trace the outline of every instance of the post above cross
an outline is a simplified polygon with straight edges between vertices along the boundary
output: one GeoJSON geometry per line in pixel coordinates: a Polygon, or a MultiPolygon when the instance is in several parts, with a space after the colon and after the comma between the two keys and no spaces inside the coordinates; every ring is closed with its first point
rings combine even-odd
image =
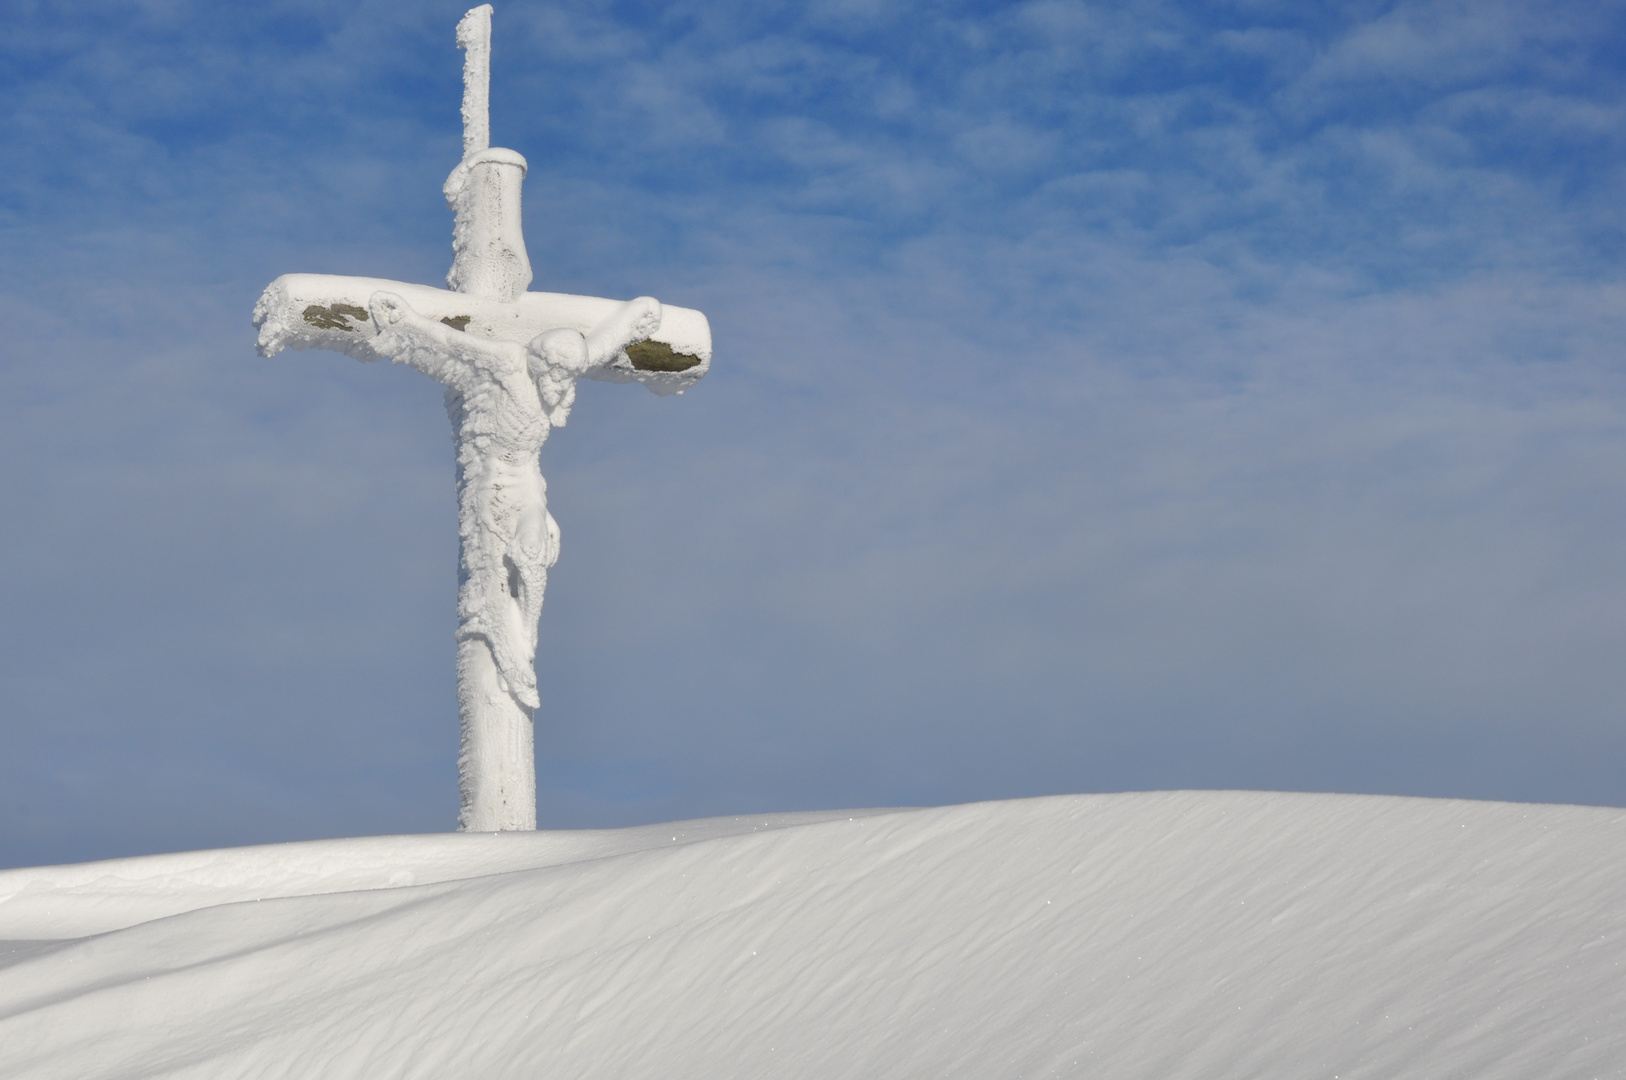
{"type": "Polygon", "coordinates": [[[464,93],[462,105],[463,143],[464,156],[489,147],[489,91],[492,7],[487,3],[468,11],[457,25],[456,37],[458,46],[464,50],[464,93]]]}
{"type": "Polygon", "coordinates": [[[383,359],[415,368],[444,385],[456,454],[460,549],[456,667],[461,725],[459,828],[471,831],[535,829],[534,712],[541,702],[534,669],[536,630],[548,571],[559,557],[559,529],[548,511],[537,454],[552,428],[567,423],[578,377],[643,384],[658,394],[682,394],[710,369],[710,327],[703,313],[642,297],[627,301],[527,290],[533,275],[524,245],[520,196],[527,161],[513,150],[491,147],[488,106],[492,7],[470,9],[457,26],[457,44],[464,49],[463,154],[443,191],[454,214],[453,259],[445,289],[381,279],[314,274],[284,274],[269,285],[254,308],[260,354],[271,357],[285,348],[334,350],[363,361],[383,359]]]}

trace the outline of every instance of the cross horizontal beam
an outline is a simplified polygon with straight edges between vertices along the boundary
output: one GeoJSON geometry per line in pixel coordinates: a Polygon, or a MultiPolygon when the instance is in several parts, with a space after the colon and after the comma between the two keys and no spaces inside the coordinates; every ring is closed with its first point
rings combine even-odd
{"type": "MultiPolygon", "coordinates": [[[[258,351],[268,358],[286,348],[332,350],[366,362],[383,358],[372,346],[379,331],[368,315],[368,303],[373,294],[383,290],[403,297],[418,314],[483,338],[524,344],[546,330],[574,329],[585,335],[620,308],[621,301],[559,293],[526,292],[512,302],[501,302],[434,287],[375,278],[314,274],[287,274],[271,282],[255,306],[253,322],[259,330],[258,351]]],[[[692,309],[662,304],[660,327],[648,342],[632,346],[585,376],[604,381],[642,383],[658,394],[682,393],[707,373],[711,357],[711,333],[705,314],[692,309]]]]}

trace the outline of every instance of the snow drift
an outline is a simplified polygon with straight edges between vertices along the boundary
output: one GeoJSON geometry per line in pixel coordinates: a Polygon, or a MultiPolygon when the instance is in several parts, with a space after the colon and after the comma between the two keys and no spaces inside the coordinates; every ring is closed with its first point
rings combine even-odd
{"type": "Polygon", "coordinates": [[[1184,792],[1052,798],[929,809],[738,818],[599,832],[395,837],[289,844],[0,873],[0,1077],[929,1077],[1399,1077],[1552,1078],[1626,1075],[1626,810],[1349,796],[1184,792]]]}

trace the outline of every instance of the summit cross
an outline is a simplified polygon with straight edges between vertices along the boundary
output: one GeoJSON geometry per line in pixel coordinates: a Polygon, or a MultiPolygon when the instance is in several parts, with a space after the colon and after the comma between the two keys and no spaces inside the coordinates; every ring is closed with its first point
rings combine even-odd
{"type": "Polygon", "coordinates": [[[460,547],[456,642],[457,697],[461,722],[459,830],[468,831],[530,830],[536,827],[533,718],[540,703],[534,665],[538,623],[548,572],[559,555],[559,528],[548,511],[538,452],[552,430],[567,423],[579,378],[642,383],[658,394],[681,393],[707,373],[711,354],[710,326],[702,313],[641,297],[628,301],[527,291],[532,276],[522,234],[520,193],[527,161],[513,150],[491,147],[488,109],[491,5],[471,9],[457,25],[457,44],[464,50],[463,157],[447,179],[443,192],[455,216],[449,289],[370,278],[309,274],[287,274],[270,283],[253,310],[260,354],[269,358],[285,348],[334,350],[363,361],[384,359],[410,366],[443,384],[455,449],[460,547]]]}

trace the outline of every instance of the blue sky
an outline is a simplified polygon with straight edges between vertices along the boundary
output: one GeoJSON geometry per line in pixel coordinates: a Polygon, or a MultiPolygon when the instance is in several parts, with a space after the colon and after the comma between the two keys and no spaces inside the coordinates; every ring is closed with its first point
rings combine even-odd
{"type": "MultiPolygon", "coordinates": [[[[715,814],[1180,787],[1316,790],[1626,805],[1626,273],[1626,4],[1589,3],[1089,4],[818,3],[500,4],[494,17],[493,140],[527,155],[526,221],[536,289],[658,298],[707,311],[717,346],[712,374],[681,400],[595,383],[542,458],[564,543],[540,627],[539,804],[544,827],[600,826],[715,814]]],[[[450,218],[438,192],[459,151],[459,3],[13,3],[4,35],[0,254],[0,866],[311,837],[450,829],[457,809],[451,639],[456,539],[448,432],[437,387],[409,371],[316,352],[257,358],[248,316],[260,288],[284,271],[359,273],[439,284],[449,261],[450,218]]]]}

